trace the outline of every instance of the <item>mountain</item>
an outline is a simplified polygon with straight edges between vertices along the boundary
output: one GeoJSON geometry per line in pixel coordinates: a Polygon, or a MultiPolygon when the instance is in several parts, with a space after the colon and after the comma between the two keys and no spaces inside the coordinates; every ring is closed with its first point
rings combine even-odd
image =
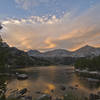
{"type": "Polygon", "coordinates": [[[69,51],[62,49],[58,49],[54,50],[45,52],[40,52],[36,50],[30,50],[27,52],[29,56],[34,57],[38,58],[36,59],[41,59],[47,61],[49,61],[47,62],[51,64],[49,65],[68,65],[73,64],[76,60],[76,58],[72,58],[71,55],[73,54],[69,51]]]}
{"type": "Polygon", "coordinates": [[[38,50],[30,50],[27,52],[29,56],[37,56],[41,54],[38,50]]]}
{"type": "Polygon", "coordinates": [[[36,50],[34,50],[28,51],[29,56],[40,57],[45,57],[43,58],[48,57],[50,58],[57,57],[55,58],[60,57],[76,57],[74,58],[81,57],[87,57],[91,56],[89,57],[99,56],[100,54],[100,48],[97,48],[87,45],[77,50],[72,52],[67,50],[61,49],[57,49],[50,51],[49,51],[42,53],[36,50]]]}
{"type": "Polygon", "coordinates": [[[67,50],[61,49],[55,49],[57,50],[48,51],[44,53],[43,54],[47,57],[63,57],[70,56],[71,52],[67,50]]]}
{"type": "Polygon", "coordinates": [[[30,50],[27,52],[29,56],[40,57],[66,57],[67,54],[69,58],[69,55],[70,57],[71,52],[63,49],[57,49],[55,50],[49,51],[42,53],[37,50],[30,50]]]}
{"type": "Polygon", "coordinates": [[[74,50],[73,56],[76,57],[87,57],[92,56],[90,57],[99,56],[100,54],[100,48],[97,48],[87,45],[83,47],[75,51],[74,50]]]}

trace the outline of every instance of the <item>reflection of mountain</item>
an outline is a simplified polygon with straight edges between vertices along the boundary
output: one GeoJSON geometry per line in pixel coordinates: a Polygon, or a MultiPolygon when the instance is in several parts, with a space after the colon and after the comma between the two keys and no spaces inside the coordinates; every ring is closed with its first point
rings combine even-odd
{"type": "Polygon", "coordinates": [[[42,68],[37,68],[37,71],[36,69],[28,72],[30,73],[32,74],[30,74],[33,79],[33,74],[35,77],[35,72],[37,76],[37,74],[38,74],[37,78],[38,77],[37,79],[40,79],[48,83],[54,83],[58,84],[69,83],[73,74],[72,73],[73,69],[68,69],[65,67],[58,68],[53,66],[51,67],[46,67],[48,68],[45,67],[41,69],[42,68]]]}

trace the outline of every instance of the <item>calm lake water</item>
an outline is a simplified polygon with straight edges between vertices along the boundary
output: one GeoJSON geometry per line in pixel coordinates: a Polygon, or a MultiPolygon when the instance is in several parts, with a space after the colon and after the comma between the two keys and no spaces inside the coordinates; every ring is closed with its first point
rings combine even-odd
{"type": "Polygon", "coordinates": [[[53,96],[53,95],[60,96],[64,94],[69,90],[67,88],[66,91],[62,91],[60,87],[63,85],[67,87],[75,87],[75,85],[78,85],[78,87],[77,91],[81,91],[85,93],[84,94],[96,92],[100,90],[100,88],[98,84],[97,83],[89,82],[86,80],[85,80],[78,76],[74,73],[73,74],[74,68],[75,67],[67,66],[48,66],[50,67],[46,66],[48,67],[35,67],[20,69],[21,72],[26,73],[30,76],[29,77],[27,80],[17,80],[17,78],[13,78],[8,81],[7,89],[8,87],[7,95],[9,95],[11,91],[18,89],[21,90],[19,89],[27,88],[28,90],[28,95],[34,96],[32,97],[34,98],[38,97],[42,94],[37,94],[36,92],[40,91],[44,93],[47,93],[53,96]],[[54,90],[52,94],[51,90],[54,90]]]}

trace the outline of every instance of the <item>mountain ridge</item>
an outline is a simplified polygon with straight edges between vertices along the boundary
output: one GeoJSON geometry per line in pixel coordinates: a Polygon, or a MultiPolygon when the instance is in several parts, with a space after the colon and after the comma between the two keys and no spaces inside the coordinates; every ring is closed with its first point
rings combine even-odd
{"type": "Polygon", "coordinates": [[[100,48],[93,47],[93,46],[86,45],[74,51],[70,51],[65,49],[55,49],[50,51],[42,52],[41,52],[37,50],[35,50],[37,52],[33,52],[35,51],[33,50],[32,49],[30,54],[30,51],[27,52],[29,56],[43,57],[81,57],[94,56],[99,56],[100,54],[100,48]]]}

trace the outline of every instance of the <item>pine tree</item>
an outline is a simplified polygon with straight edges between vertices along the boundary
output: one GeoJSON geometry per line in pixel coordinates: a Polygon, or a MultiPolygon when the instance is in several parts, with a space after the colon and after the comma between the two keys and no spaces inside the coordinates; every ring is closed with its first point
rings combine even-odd
{"type": "MultiPolygon", "coordinates": [[[[2,39],[0,34],[0,42],[2,42],[2,39]]],[[[0,30],[3,28],[0,23],[0,30]]]]}
{"type": "Polygon", "coordinates": [[[0,25],[0,30],[3,28],[1,24],[0,25]]]}

